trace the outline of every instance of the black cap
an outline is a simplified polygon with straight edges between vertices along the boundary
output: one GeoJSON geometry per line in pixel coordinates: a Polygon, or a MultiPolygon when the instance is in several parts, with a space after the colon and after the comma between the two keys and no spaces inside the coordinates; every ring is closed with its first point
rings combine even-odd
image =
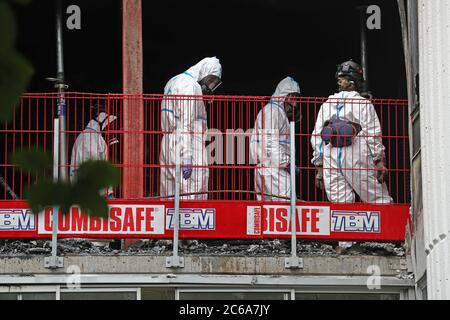
{"type": "Polygon", "coordinates": [[[345,77],[350,79],[351,80],[359,82],[363,82],[364,78],[363,71],[360,65],[352,60],[349,60],[339,65],[335,76],[336,78],[341,77],[345,77]]]}

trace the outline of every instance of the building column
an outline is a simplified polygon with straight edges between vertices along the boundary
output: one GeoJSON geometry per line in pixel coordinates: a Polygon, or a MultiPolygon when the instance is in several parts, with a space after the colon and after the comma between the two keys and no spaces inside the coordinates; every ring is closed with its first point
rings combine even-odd
{"type": "Polygon", "coordinates": [[[144,111],[142,98],[143,88],[143,57],[142,34],[142,5],[141,0],[122,0],[122,7],[123,14],[122,27],[123,92],[125,96],[123,107],[123,128],[125,132],[123,150],[123,172],[122,195],[125,198],[142,198],[144,195],[144,138],[143,134],[144,126],[144,111]]]}
{"type": "Polygon", "coordinates": [[[420,97],[422,165],[425,248],[427,256],[427,290],[429,299],[450,299],[450,157],[450,149],[448,143],[450,135],[450,22],[450,0],[419,0],[418,8],[419,16],[419,53],[420,75],[420,97]]]}
{"type": "MultiPolygon", "coordinates": [[[[144,111],[142,95],[143,91],[143,56],[142,33],[142,5],[141,0],[122,0],[122,54],[123,92],[124,96],[123,107],[123,128],[124,132],[123,157],[122,197],[127,199],[140,198],[144,197],[144,138],[143,134],[144,126],[144,111]]],[[[138,240],[124,239],[123,246],[125,250],[132,244],[138,240]]]]}

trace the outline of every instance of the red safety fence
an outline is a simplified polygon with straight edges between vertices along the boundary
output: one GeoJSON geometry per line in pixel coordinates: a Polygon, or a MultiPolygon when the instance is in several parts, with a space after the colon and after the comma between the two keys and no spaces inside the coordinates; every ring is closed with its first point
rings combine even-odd
{"type": "MultiPolygon", "coordinates": [[[[197,207],[199,218],[193,222],[198,228],[195,237],[235,237],[234,233],[221,232],[199,235],[204,229],[198,219],[204,222],[208,214],[222,215],[214,220],[216,231],[223,227],[217,225],[226,215],[237,224],[242,220],[245,225],[234,226],[247,231],[235,236],[269,236],[263,230],[270,230],[270,211],[274,217],[273,223],[282,229],[285,216],[281,211],[288,203],[291,189],[289,164],[294,157],[290,152],[290,121],[297,120],[295,127],[295,143],[296,187],[299,206],[304,208],[325,207],[323,228],[328,229],[325,233],[314,233],[314,227],[305,235],[340,239],[399,240],[404,234],[410,199],[409,174],[408,101],[398,99],[324,98],[299,97],[292,98],[288,106],[283,97],[216,96],[212,97],[66,93],[65,100],[67,109],[66,118],[67,164],[63,166],[71,180],[76,179],[76,169],[82,161],[91,158],[108,160],[122,171],[122,184],[107,191],[114,204],[144,203],[164,206],[166,228],[174,190],[176,174],[176,151],[179,151],[181,168],[180,187],[182,207],[197,207]],[[316,179],[318,165],[322,169],[323,179],[316,179]],[[337,235],[333,237],[332,230],[340,226],[342,230],[337,235]],[[117,118],[98,116],[102,111],[117,118]],[[393,234],[382,233],[394,229],[393,234]]],[[[0,163],[2,209],[14,212],[13,208],[25,209],[24,202],[18,201],[15,207],[10,200],[23,200],[34,179],[11,163],[11,154],[19,150],[40,148],[49,151],[53,148],[53,121],[58,111],[58,94],[25,94],[11,121],[0,126],[0,144],[4,151],[0,163]]],[[[23,210],[21,223],[6,235],[10,236],[27,224],[23,210]]],[[[107,232],[103,237],[125,237],[123,232],[115,233],[107,232]]],[[[305,216],[303,221],[315,221],[313,216],[305,216]]],[[[143,233],[135,233],[134,237],[146,237],[143,233]]],[[[71,236],[83,234],[75,232],[71,236]]]]}

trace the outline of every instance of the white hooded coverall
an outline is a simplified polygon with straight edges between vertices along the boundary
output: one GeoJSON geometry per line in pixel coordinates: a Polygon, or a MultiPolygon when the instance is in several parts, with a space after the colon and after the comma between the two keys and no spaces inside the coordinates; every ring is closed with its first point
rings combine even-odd
{"type": "Polygon", "coordinates": [[[257,167],[255,171],[255,188],[258,200],[281,201],[289,200],[291,194],[290,168],[286,166],[290,165],[290,123],[285,111],[284,104],[284,97],[291,93],[300,93],[300,89],[298,83],[290,77],[286,77],[278,85],[269,103],[263,107],[258,114],[256,119],[254,133],[251,140],[251,155],[253,163],[256,163],[257,167]]]}
{"type": "Polygon", "coordinates": [[[373,106],[368,100],[360,96],[358,92],[354,91],[348,92],[344,91],[330,96],[326,102],[321,106],[311,138],[311,143],[314,150],[312,164],[318,167],[323,166],[323,176],[326,193],[330,201],[336,203],[355,203],[355,191],[364,203],[388,204],[392,202],[386,183],[380,184],[377,179],[375,161],[385,159],[385,148],[382,142],[382,133],[379,119],[373,106]],[[360,124],[362,129],[349,147],[334,147],[330,144],[324,145],[321,136],[324,123],[334,116],[343,121],[350,121],[360,124]]]}
{"type": "Polygon", "coordinates": [[[208,195],[205,193],[208,189],[209,172],[205,145],[207,126],[207,114],[203,100],[201,87],[198,82],[208,75],[214,75],[221,78],[222,69],[219,61],[216,57],[205,58],[186,71],[172,78],[166,85],[164,91],[165,97],[162,102],[161,109],[161,127],[164,134],[162,141],[160,156],[161,173],[160,180],[160,197],[173,197],[175,188],[175,169],[176,159],[175,146],[176,139],[175,130],[181,129],[179,147],[182,164],[186,161],[191,161],[193,169],[192,174],[188,180],[181,178],[180,189],[180,194],[197,193],[192,195],[180,197],[183,199],[193,199],[206,200],[208,195]],[[175,95],[183,95],[178,97],[175,95]]]}
{"type": "MultiPolygon", "coordinates": [[[[70,180],[72,183],[76,181],[76,174],[79,167],[82,163],[88,160],[108,160],[108,145],[102,136],[101,131],[105,129],[107,125],[115,120],[117,116],[109,116],[105,113],[101,112],[97,118],[98,121],[91,119],[85,128],[78,136],[72,149],[70,169],[70,180]],[[104,122],[102,128],[100,128],[100,123],[104,122]]],[[[113,191],[111,187],[107,189],[108,196],[112,196],[113,191]]],[[[104,194],[105,190],[101,192],[104,194]]]]}

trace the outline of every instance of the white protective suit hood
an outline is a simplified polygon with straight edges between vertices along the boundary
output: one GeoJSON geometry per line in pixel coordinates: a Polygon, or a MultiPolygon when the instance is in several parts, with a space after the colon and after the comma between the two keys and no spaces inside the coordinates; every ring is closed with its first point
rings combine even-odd
{"type": "Polygon", "coordinates": [[[214,75],[222,79],[222,68],[219,59],[215,57],[208,57],[203,59],[195,65],[188,69],[186,72],[190,74],[197,82],[201,80],[205,77],[209,75],[214,75]]]}
{"type": "Polygon", "coordinates": [[[291,77],[287,77],[280,81],[269,103],[263,107],[256,118],[254,135],[252,139],[251,148],[251,158],[257,165],[255,172],[255,188],[258,200],[264,199],[265,200],[277,201],[289,199],[291,191],[290,176],[289,170],[286,169],[290,162],[290,124],[283,105],[286,96],[292,93],[296,93],[300,94],[300,88],[297,82],[291,77]]]}
{"type": "Polygon", "coordinates": [[[287,77],[282,80],[278,84],[276,89],[272,96],[271,102],[275,102],[279,103],[284,102],[278,97],[284,97],[288,95],[288,94],[295,93],[301,94],[300,88],[298,83],[292,78],[291,77],[287,77]]]}
{"type": "Polygon", "coordinates": [[[96,119],[99,124],[103,122],[102,128],[101,129],[102,131],[111,123],[117,119],[117,117],[113,115],[108,116],[108,114],[104,112],[101,112],[96,119]],[[104,120],[107,118],[108,118],[106,121],[104,120]]]}

